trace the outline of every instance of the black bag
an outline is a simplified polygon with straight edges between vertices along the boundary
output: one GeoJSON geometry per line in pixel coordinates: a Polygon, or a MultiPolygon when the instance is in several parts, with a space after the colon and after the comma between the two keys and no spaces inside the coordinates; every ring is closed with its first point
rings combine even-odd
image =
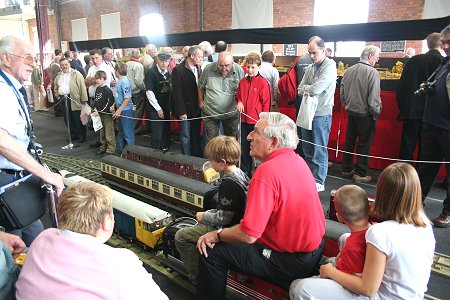
{"type": "Polygon", "coordinates": [[[192,227],[199,223],[194,218],[186,217],[182,217],[177,219],[172,222],[164,229],[163,236],[163,253],[166,257],[170,255],[171,256],[181,260],[181,258],[178,251],[177,251],[174,239],[176,232],[180,229],[187,227],[192,227]]]}
{"type": "Polygon", "coordinates": [[[41,217],[48,211],[48,193],[40,178],[34,175],[30,174],[1,188],[0,201],[0,224],[8,231],[25,228],[41,217]]]}

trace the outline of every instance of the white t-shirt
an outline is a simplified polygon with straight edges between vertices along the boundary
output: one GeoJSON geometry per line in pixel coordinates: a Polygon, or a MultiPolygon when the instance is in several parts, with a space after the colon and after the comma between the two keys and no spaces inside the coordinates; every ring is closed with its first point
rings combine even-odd
{"type": "MultiPolygon", "coordinates": [[[[98,67],[94,65],[89,68],[88,72],[87,77],[94,77],[95,79],[95,75],[97,71],[101,70],[105,72],[107,77],[104,84],[110,87],[111,80],[113,79],[114,70],[108,65],[103,61],[98,67]]],[[[94,84],[88,87],[89,98],[90,97],[94,97],[95,95],[95,91],[98,85],[99,84],[94,84]]]]}
{"type": "Polygon", "coordinates": [[[423,299],[426,292],[432,265],[435,247],[435,240],[431,225],[424,228],[406,224],[400,224],[394,221],[386,221],[371,226],[367,231],[366,236],[366,242],[371,244],[387,256],[386,266],[380,287],[376,295],[375,299],[423,299]]]}

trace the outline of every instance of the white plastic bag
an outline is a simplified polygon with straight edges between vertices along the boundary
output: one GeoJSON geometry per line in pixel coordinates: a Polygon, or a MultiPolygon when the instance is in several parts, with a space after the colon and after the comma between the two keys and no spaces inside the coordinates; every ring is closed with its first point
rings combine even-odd
{"type": "Polygon", "coordinates": [[[53,94],[51,89],[51,85],[48,85],[47,88],[47,94],[48,98],[47,98],[49,103],[54,103],[54,101],[53,94]]]}
{"type": "Polygon", "coordinates": [[[312,124],[316,110],[318,105],[318,101],[316,97],[315,96],[311,96],[307,93],[306,92],[303,96],[302,101],[296,122],[297,126],[308,130],[312,130],[312,124]]]}
{"type": "Polygon", "coordinates": [[[89,121],[90,116],[91,112],[91,107],[87,104],[83,105],[82,104],[80,115],[80,119],[83,125],[86,125],[89,121]]]}

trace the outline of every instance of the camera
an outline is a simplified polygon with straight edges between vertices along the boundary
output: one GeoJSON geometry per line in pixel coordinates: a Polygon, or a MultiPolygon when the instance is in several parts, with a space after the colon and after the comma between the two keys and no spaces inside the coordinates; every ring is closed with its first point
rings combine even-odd
{"type": "Polygon", "coordinates": [[[422,88],[420,88],[414,92],[414,95],[417,96],[423,96],[428,95],[434,92],[434,86],[436,81],[431,81],[433,82],[427,81],[425,82],[424,83],[424,87],[422,88]]]}

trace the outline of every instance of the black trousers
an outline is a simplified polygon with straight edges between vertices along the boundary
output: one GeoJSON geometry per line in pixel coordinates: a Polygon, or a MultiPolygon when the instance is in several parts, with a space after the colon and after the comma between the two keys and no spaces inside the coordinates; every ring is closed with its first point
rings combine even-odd
{"type": "Polygon", "coordinates": [[[250,143],[247,139],[248,134],[252,131],[254,130],[254,124],[241,123],[241,154],[240,167],[242,171],[246,173],[250,178],[253,166],[253,159],[250,155],[250,143]]]}
{"type": "Polygon", "coordinates": [[[163,109],[164,113],[164,120],[167,120],[162,122],[155,110],[150,110],[150,119],[152,120],[151,127],[151,147],[155,149],[163,150],[164,149],[168,149],[170,144],[170,112],[163,109]]]}
{"type": "MultiPolygon", "coordinates": [[[[80,116],[81,110],[71,110],[71,103],[72,101],[64,96],[60,96],[61,104],[63,110],[64,116],[64,121],[67,127],[69,119],[69,125],[71,139],[74,140],[78,139],[81,140],[86,140],[86,127],[81,122],[80,116]],[[67,111],[66,105],[69,107],[67,111]]],[[[67,96],[70,98],[70,95],[67,96]]]]}
{"type": "Polygon", "coordinates": [[[420,158],[421,141],[422,120],[418,119],[404,119],[403,122],[400,150],[399,157],[401,159],[410,160],[414,160],[413,154],[417,144],[418,144],[418,148],[419,152],[417,157],[420,158]]]}
{"type": "MultiPolygon", "coordinates": [[[[297,135],[300,140],[295,151],[298,154],[303,158],[305,158],[305,157],[302,146],[302,132],[301,127],[298,127],[297,125],[297,135]]],[[[295,103],[296,107],[296,117],[297,117],[299,112],[302,100],[302,96],[298,96],[295,103]]]]}
{"type": "Polygon", "coordinates": [[[197,293],[198,299],[207,300],[220,300],[225,299],[226,283],[228,269],[240,271],[250,274],[254,274],[261,278],[288,290],[291,283],[294,279],[303,278],[312,276],[315,268],[323,253],[324,247],[323,239],[321,245],[315,250],[311,252],[297,253],[283,253],[272,250],[269,259],[263,255],[263,251],[268,248],[260,244],[235,244],[219,243],[212,249],[208,249],[208,257],[200,256],[199,265],[198,290],[197,293]]]}
{"type": "MultiPolygon", "coordinates": [[[[344,151],[353,153],[356,145],[356,153],[359,154],[368,155],[369,153],[376,127],[376,120],[373,120],[373,116],[362,116],[360,117],[348,115],[348,121],[345,146],[344,147],[344,151]]],[[[356,174],[360,176],[366,176],[368,165],[368,158],[364,156],[356,156],[356,164],[354,168],[356,174]]],[[[342,164],[342,170],[345,172],[350,172],[353,168],[353,154],[348,154],[344,153],[342,164]]]]}
{"type": "MultiPolygon", "coordinates": [[[[145,109],[146,98],[144,92],[138,92],[140,93],[132,94],[132,101],[135,106],[135,111],[134,109],[133,117],[135,118],[134,123],[134,128],[135,134],[140,134],[144,132],[144,129],[142,125],[142,121],[145,109]]],[[[143,123],[148,124],[148,120],[143,123]]]]}
{"type": "MultiPolygon", "coordinates": [[[[421,155],[420,159],[426,161],[450,161],[450,131],[442,128],[436,127],[427,123],[423,123],[422,136],[421,155]]],[[[422,197],[423,203],[431,188],[435,178],[441,166],[439,163],[418,163],[417,167],[422,190],[422,197]]],[[[450,216],[450,182],[449,178],[450,172],[450,164],[445,164],[447,175],[446,197],[443,203],[443,208],[442,213],[450,216]]]]}

